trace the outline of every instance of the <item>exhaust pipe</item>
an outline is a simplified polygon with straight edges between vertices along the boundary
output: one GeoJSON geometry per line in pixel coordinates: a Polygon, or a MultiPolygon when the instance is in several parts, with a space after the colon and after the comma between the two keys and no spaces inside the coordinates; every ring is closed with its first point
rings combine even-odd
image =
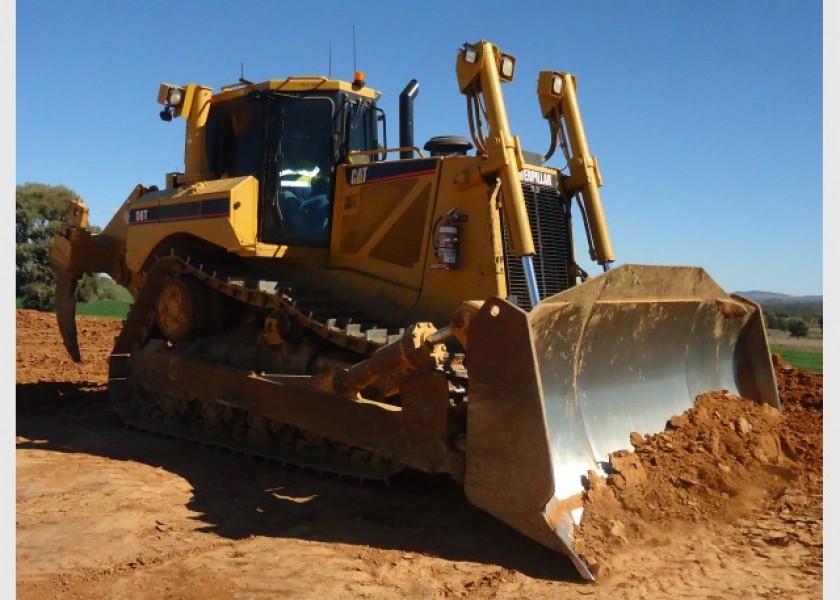
{"type": "MultiPolygon", "coordinates": [[[[412,79],[401,93],[399,99],[400,129],[400,133],[399,144],[401,148],[409,148],[414,146],[414,119],[413,102],[419,90],[419,84],[416,79],[412,79]]],[[[400,159],[409,159],[413,158],[414,154],[412,150],[405,150],[400,152],[400,159]]]]}

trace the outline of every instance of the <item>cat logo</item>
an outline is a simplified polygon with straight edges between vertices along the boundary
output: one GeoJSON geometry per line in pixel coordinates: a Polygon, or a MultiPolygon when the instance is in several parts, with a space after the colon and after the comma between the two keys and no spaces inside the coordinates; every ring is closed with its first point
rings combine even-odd
{"type": "Polygon", "coordinates": [[[350,184],[355,185],[365,183],[367,174],[368,167],[360,167],[352,169],[350,179],[350,184]]]}

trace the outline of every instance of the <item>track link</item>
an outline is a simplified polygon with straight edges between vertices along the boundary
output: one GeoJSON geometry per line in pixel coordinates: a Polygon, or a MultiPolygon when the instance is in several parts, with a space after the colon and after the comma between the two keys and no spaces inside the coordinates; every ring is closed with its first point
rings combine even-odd
{"type": "Polygon", "coordinates": [[[109,360],[109,389],[116,412],[126,424],[138,429],[207,446],[220,448],[314,471],[363,480],[383,480],[403,469],[402,465],[363,449],[351,447],[248,412],[243,409],[224,405],[223,401],[212,402],[171,394],[157,394],[142,386],[142,377],[132,373],[131,356],[138,352],[177,352],[156,336],[156,298],[166,276],[190,275],[206,286],[210,292],[229,297],[264,315],[280,310],[296,321],[305,331],[317,336],[340,348],[350,350],[360,355],[360,360],[402,334],[399,329],[378,327],[354,310],[317,294],[297,300],[284,293],[271,293],[236,283],[227,276],[193,263],[187,258],[172,255],[157,259],[146,274],[146,281],[127,317],[109,360]]]}

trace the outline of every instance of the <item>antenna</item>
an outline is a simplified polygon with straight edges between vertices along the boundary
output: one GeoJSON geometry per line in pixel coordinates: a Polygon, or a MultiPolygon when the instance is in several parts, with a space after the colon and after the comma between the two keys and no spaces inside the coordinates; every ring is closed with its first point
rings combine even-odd
{"type": "Polygon", "coordinates": [[[329,47],[329,61],[328,66],[329,64],[328,71],[328,75],[331,80],[332,57],[331,44],[330,42],[329,47]]]}
{"type": "Polygon", "coordinates": [[[355,28],[355,24],[353,24],[352,32],[353,36],[353,56],[354,74],[357,70],[356,59],[356,43],[355,28]]]}
{"type": "Polygon", "coordinates": [[[240,74],[239,83],[246,84],[252,84],[252,82],[245,79],[244,76],[244,62],[240,62],[240,74]]]}

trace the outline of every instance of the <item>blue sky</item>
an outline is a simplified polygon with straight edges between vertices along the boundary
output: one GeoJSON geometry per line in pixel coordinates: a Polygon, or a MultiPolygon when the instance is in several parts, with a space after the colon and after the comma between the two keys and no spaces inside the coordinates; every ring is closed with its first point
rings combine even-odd
{"type": "MultiPolygon", "coordinates": [[[[456,50],[465,42],[487,39],[517,57],[516,79],[504,88],[511,125],[526,149],[544,153],[548,146],[548,127],[540,115],[535,91],[537,73],[544,68],[574,72],[591,151],[597,156],[604,180],[602,196],[618,262],[703,266],[727,291],[762,290],[800,295],[823,293],[823,6],[814,0],[515,2],[308,2],[254,1],[246,3],[185,0],[171,3],[38,0],[16,4],[16,182],[60,183],[76,191],[91,207],[91,221],[102,226],[137,183],[163,185],[165,172],[183,169],[183,121],[161,122],[156,97],[159,82],[200,83],[217,89],[238,79],[243,62],[245,78],[256,81],[296,74],[327,74],[331,44],[333,77],[353,78],[353,26],[356,33],[356,66],[366,72],[368,84],[384,93],[381,105],[389,115],[389,140],[395,145],[398,133],[398,94],[412,77],[421,83],[415,107],[416,144],[441,134],[468,135],[465,101],[458,91],[454,70],[456,50]]],[[[597,272],[584,252],[578,259],[589,272],[597,272]]]]}

